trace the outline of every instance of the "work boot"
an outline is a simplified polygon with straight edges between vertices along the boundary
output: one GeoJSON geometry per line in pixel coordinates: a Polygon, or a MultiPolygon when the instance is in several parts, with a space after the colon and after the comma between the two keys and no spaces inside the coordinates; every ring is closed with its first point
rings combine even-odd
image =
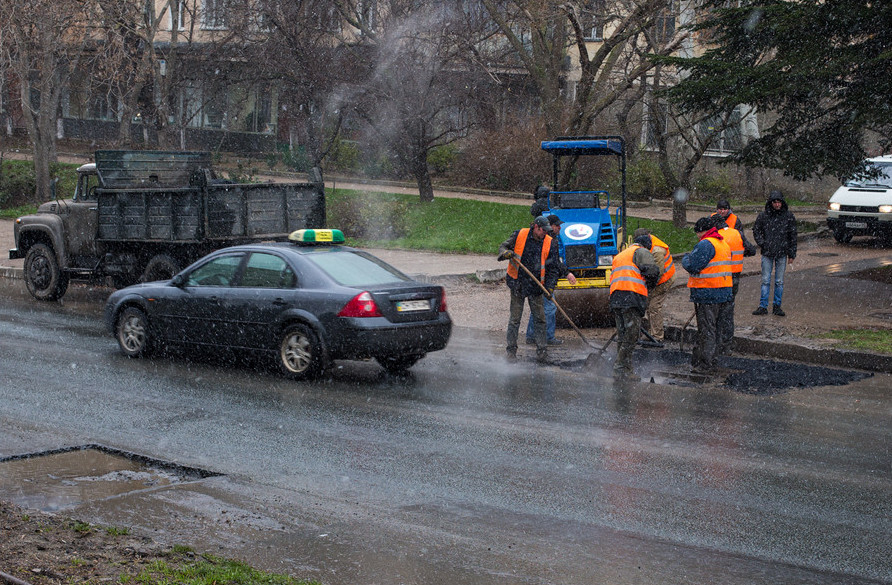
{"type": "Polygon", "coordinates": [[[780,305],[773,305],[773,311],[772,309],[773,315],[774,315],[782,317],[785,316],[785,312],[782,309],[780,305]]]}
{"type": "Polygon", "coordinates": [[[541,365],[548,364],[549,360],[548,355],[546,351],[537,351],[536,358],[536,362],[541,365]]]}
{"type": "Polygon", "coordinates": [[[759,306],[759,307],[751,313],[754,315],[767,315],[768,312],[766,307],[759,306]]]}
{"type": "Polygon", "coordinates": [[[556,346],[564,344],[563,343],[563,339],[554,338],[547,341],[547,344],[551,346],[556,346]]]}
{"type": "Polygon", "coordinates": [[[516,362],[517,360],[516,349],[515,351],[509,350],[507,350],[506,355],[506,360],[509,362],[516,362]]]}

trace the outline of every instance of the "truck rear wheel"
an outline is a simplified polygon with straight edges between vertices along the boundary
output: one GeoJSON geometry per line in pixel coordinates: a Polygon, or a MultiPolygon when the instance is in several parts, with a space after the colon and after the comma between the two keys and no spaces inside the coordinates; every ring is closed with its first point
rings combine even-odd
{"type": "Polygon", "coordinates": [[[181,270],[179,263],[169,255],[163,254],[158,254],[149,261],[140,281],[145,282],[149,282],[165,280],[169,280],[181,270]]]}
{"type": "Polygon", "coordinates": [[[39,243],[32,246],[26,255],[24,263],[24,280],[31,295],[38,300],[49,301],[57,300],[63,296],[67,290],[69,279],[68,275],[62,271],[52,249],[46,244],[39,243]]]}

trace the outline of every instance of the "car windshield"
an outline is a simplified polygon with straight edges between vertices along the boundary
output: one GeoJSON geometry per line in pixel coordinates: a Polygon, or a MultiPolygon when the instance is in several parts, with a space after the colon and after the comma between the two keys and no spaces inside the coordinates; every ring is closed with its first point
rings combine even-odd
{"type": "Polygon", "coordinates": [[[411,280],[410,278],[378,259],[362,252],[354,251],[341,250],[332,252],[307,254],[306,258],[321,269],[339,284],[346,286],[363,287],[411,280]]]}
{"type": "Polygon", "coordinates": [[[870,170],[876,170],[880,173],[875,177],[867,178],[863,177],[859,177],[854,180],[847,183],[852,186],[873,187],[883,187],[892,188],[892,163],[869,163],[870,170]]]}

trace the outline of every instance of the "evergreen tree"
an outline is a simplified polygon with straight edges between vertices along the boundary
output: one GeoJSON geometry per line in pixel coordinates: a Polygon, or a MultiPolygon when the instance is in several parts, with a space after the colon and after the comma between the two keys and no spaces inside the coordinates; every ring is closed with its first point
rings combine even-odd
{"type": "Polygon", "coordinates": [[[711,47],[701,57],[660,59],[680,68],[682,80],[664,94],[685,111],[720,112],[739,104],[755,106],[768,124],[758,139],[751,140],[733,159],[748,165],[776,168],[798,179],[831,175],[841,179],[854,173],[868,154],[876,154],[876,143],[886,152],[892,147],[892,2],[873,0],[742,0],[730,3],[725,0],[704,0],[701,19],[695,26],[696,35],[711,47]]]}

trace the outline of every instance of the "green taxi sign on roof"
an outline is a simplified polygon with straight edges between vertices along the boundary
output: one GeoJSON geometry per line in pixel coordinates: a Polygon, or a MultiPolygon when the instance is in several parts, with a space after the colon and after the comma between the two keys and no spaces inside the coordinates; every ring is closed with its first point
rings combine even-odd
{"type": "Polygon", "coordinates": [[[301,229],[293,232],[288,236],[289,241],[299,244],[341,244],[345,242],[344,234],[339,229],[301,229]]]}

